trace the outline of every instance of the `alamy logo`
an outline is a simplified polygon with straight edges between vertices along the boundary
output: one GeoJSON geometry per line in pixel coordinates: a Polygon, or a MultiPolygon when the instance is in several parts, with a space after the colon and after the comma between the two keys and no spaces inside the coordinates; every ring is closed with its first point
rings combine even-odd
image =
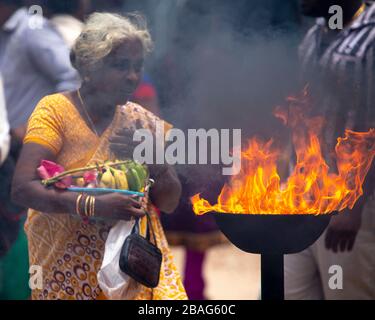
{"type": "Polygon", "coordinates": [[[29,286],[31,290],[42,290],[43,288],[43,270],[41,266],[36,265],[32,265],[29,269],[30,278],[29,281],[29,286]]]}
{"type": "Polygon", "coordinates": [[[331,290],[342,290],[343,288],[343,270],[341,266],[337,265],[333,265],[329,268],[328,273],[332,275],[329,279],[328,285],[331,290]]]}
{"type": "Polygon", "coordinates": [[[236,175],[240,172],[241,166],[241,129],[233,129],[231,135],[231,130],[227,129],[218,130],[214,129],[207,130],[203,129],[189,129],[186,134],[182,130],[173,128],[164,133],[164,122],[159,120],[156,124],[156,130],[154,135],[151,130],[145,129],[140,129],[136,130],[133,136],[133,141],[140,142],[133,151],[133,159],[143,164],[168,164],[172,165],[179,164],[210,164],[217,165],[221,164],[225,166],[222,170],[222,175],[236,175]]]}
{"type": "Polygon", "coordinates": [[[43,25],[43,10],[41,6],[37,5],[33,5],[29,7],[28,12],[28,25],[30,29],[42,29],[43,25]]]}
{"type": "Polygon", "coordinates": [[[337,5],[332,5],[334,6],[330,6],[329,11],[328,13],[332,15],[329,19],[328,21],[328,25],[331,30],[342,30],[343,28],[343,10],[341,6],[337,5]]]}

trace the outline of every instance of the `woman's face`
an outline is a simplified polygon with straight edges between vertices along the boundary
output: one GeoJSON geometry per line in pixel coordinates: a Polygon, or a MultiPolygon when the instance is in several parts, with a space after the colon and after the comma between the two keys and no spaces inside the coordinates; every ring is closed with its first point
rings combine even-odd
{"type": "Polygon", "coordinates": [[[93,80],[93,84],[105,101],[111,105],[121,105],[126,103],[133,94],[141,81],[144,59],[144,55],[142,43],[137,39],[132,40],[128,40],[119,46],[110,54],[104,58],[103,66],[92,75],[93,80]]]}

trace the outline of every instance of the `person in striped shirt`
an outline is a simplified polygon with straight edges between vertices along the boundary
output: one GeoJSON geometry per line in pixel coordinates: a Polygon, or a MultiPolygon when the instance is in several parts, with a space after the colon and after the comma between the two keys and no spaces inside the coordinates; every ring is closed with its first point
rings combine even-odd
{"type": "MultiPolygon", "coordinates": [[[[364,132],[375,127],[375,67],[374,63],[375,33],[375,4],[357,0],[302,0],[302,11],[304,15],[317,18],[315,25],[308,31],[300,46],[299,51],[302,83],[308,83],[314,111],[324,116],[326,121],[322,136],[322,147],[331,169],[335,171],[335,163],[332,155],[338,137],[342,136],[346,128],[364,132]],[[329,12],[332,5],[340,5],[342,12],[343,29],[332,26],[332,16],[329,12]]],[[[373,187],[369,184],[374,182],[374,167],[367,178],[364,194],[352,210],[347,210],[332,218],[329,227],[316,243],[301,253],[285,256],[285,295],[287,299],[375,299],[375,205],[373,187]]]]}

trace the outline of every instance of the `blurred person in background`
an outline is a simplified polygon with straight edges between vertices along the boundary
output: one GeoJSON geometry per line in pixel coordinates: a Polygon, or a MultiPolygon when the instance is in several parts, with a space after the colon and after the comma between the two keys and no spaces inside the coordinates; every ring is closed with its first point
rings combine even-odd
{"type": "MultiPolygon", "coordinates": [[[[338,137],[343,136],[345,127],[356,131],[365,131],[375,127],[374,51],[375,47],[375,4],[369,4],[359,0],[302,0],[302,12],[307,16],[318,18],[315,25],[309,30],[300,46],[300,57],[304,83],[308,82],[316,113],[322,114],[327,120],[322,133],[323,142],[322,148],[331,170],[335,170],[334,149],[338,137]],[[330,18],[329,9],[331,5],[340,5],[343,10],[343,29],[330,29],[328,22],[330,18]]],[[[352,210],[347,209],[332,218],[327,229],[317,242],[303,252],[285,256],[285,295],[287,299],[375,299],[375,212],[374,189],[374,164],[364,184],[364,193],[352,210]],[[328,286],[331,275],[328,269],[334,265],[341,267],[343,274],[343,288],[337,290],[328,286]]]]}
{"type": "MultiPolygon", "coordinates": [[[[0,266],[0,300],[16,299],[20,300],[29,298],[31,293],[28,284],[28,264],[27,243],[26,236],[23,230],[23,222],[25,217],[23,208],[15,205],[10,199],[11,181],[15,166],[15,160],[13,156],[14,147],[10,148],[11,142],[2,80],[0,86],[0,164],[0,266]],[[9,149],[11,149],[10,155],[8,155],[9,149]]],[[[16,30],[27,18],[27,9],[22,7],[22,0],[0,0],[0,73],[1,75],[3,61],[7,47],[16,30]]]]}
{"type": "Polygon", "coordinates": [[[43,10],[43,14],[40,18],[40,23],[31,23],[30,17],[21,21],[16,25],[13,26],[13,31],[7,45],[1,67],[3,77],[6,102],[12,137],[12,144],[21,144],[25,131],[27,121],[37,103],[43,96],[60,91],[73,90],[79,86],[79,77],[77,73],[71,65],[69,58],[69,50],[62,37],[48,18],[53,14],[53,7],[48,7],[52,4],[48,1],[40,1],[43,10]]]}
{"type": "Polygon", "coordinates": [[[0,73],[0,167],[2,166],[4,162],[8,155],[10,144],[9,124],[8,121],[4,95],[1,75],[0,73]]]}
{"type": "MultiPolygon", "coordinates": [[[[43,96],[59,91],[72,90],[79,86],[80,80],[77,72],[71,65],[69,55],[69,49],[60,34],[48,19],[54,12],[55,6],[51,1],[39,0],[35,2],[42,6],[44,16],[40,16],[40,24],[33,23],[25,7],[18,10],[8,20],[4,26],[7,33],[7,43],[0,68],[3,78],[4,91],[11,136],[11,149],[8,159],[9,165],[7,170],[3,169],[5,175],[11,180],[13,173],[12,169],[17,161],[25,132],[28,119],[38,102],[43,96]]],[[[72,11],[68,5],[64,10],[72,11]]],[[[61,9],[59,13],[65,12],[61,9]]]]}
{"type": "Polygon", "coordinates": [[[14,207],[9,200],[9,192],[11,185],[11,178],[8,173],[13,171],[13,163],[7,160],[10,144],[9,124],[8,122],[4,96],[1,77],[0,78],[0,300],[18,300],[29,299],[31,291],[28,287],[28,265],[27,240],[23,230],[22,216],[19,209],[14,207]]]}
{"type": "Polygon", "coordinates": [[[51,13],[51,22],[61,35],[69,48],[72,48],[76,39],[77,39],[81,32],[83,27],[83,21],[85,17],[91,10],[91,0],[70,0],[72,1],[64,0],[56,1],[52,0],[48,0],[48,6],[52,12],[51,13]]]}
{"type": "Polygon", "coordinates": [[[25,8],[21,8],[22,4],[22,0],[0,0],[0,67],[2,62],[7,44],[13,32],[22,21],[26,19],[27,15],[27,12],[25,8]]]}
{"type": "Polygon", "coordinates": [[[158,98],[158,94],[156,89],[150,77],[146,74],[145,74],[140,84],[134,94],[131,100],[143,106],[154,114],[160,116],[161,114],[158,98]]]}

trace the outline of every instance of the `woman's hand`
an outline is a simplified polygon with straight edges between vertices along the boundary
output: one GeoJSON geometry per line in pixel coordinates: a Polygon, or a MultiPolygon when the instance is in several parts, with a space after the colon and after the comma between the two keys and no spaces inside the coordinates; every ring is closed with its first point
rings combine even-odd
{"type": "Polygon", "coordinates": [[[163,170],[159,171],[158,175],[154,178],[151,172],[151,176],[155,179],[155,182],[151,188],[149,196],[152,203],[161,211],[167,213],[172,213],[177,207],[181,196],[182,190],[181,184],[175,171],[173,168],[165,164],[163,170]]]}
{"type": "Polygon", "coordinates": [[[140,142],[133,141],[133,136],[135,131],[127,128],[116,130],[114,134],[110,137],[109,141],[111,150],[118,159],[133,159],[133,152],[135,148],[140,142]]]}
{"type": "Polygon", "coordinates": [[[122,220],[130,220],[131,217],[143,217],[145,214],[141,201],[139,201],[137,196],[130,196],[117,193],[112,193],[103,195],[96,196],[95,207],[95,215],[99,217],[115,219],[122,220]]]}

